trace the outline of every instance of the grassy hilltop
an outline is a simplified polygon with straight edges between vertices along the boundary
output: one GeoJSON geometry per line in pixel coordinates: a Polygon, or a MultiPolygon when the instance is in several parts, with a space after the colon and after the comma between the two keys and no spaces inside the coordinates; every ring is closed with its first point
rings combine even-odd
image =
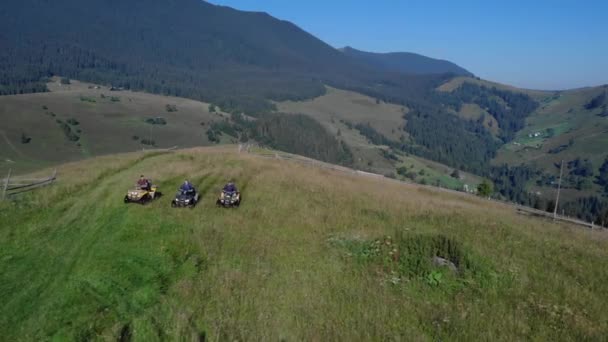
{"type": "Polygon", "coordinates": [[[59,183],[0,206],[0,335],[7,340],[63,340],[84,339],[148,341],[166,339],[254,340],[368,340],[391,339],[414,340],[602,340],[608,333],[608,303],[606,299],[608,240],[605,234],[518,216],[511,208],[463,195],[449,194],[415,186],[316,169],[294,163],[237,154],[234,147],[190,149],[171,153],[147,152],[101,157],[59,167],[59,183]],[[146,206],[122,204],[122,197],[141,172],[154,180],[166,196],[146,206]],[[169,202],[173,191],[185,177],[196,183],[204,198],[196,209],[170,209],[169,202]],[[232,210],[215,209],[214,202],[219,188],[228,177],[235,177],[245,197],[241,208],[232,210]],[[457,269],[432,264],[433,255],[450,260],[457,269]]]}

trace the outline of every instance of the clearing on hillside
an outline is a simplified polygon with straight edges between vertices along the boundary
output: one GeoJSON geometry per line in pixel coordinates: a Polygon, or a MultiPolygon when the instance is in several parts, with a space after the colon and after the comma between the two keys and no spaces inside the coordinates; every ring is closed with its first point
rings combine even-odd
{"type": "Polygon", "coordinates": [[[49,85],[51,92],[8,96],[0,96],[0,116],[2,123],[0,130],[0,174],[5,174],[10,167],[15,172],[26,172],[63,162],[78,160],[93,156],[138,150],[145,148],[187,147],[210,145],[206,132],[212,122],[223,120],[229,116],[223,113],[209,113],[209,104],[182,98],[170,97],[130,91],[112,91],[107,87],[84,83],[73,80],[67,85],[61,83],[59,78],[55,78],[49,85]]]}

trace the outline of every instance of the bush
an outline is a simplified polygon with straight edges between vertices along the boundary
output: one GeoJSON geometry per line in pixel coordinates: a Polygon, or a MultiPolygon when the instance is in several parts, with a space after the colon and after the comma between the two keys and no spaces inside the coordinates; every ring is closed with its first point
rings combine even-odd
{"type": "Polygon", "coordinates": [[[66,121],[69,124],[74,126],[79,125],[79,121],[75,120],[77,119],[71,118],[66,121]]]}
{"type": "Polygon", "coordinates": [[[155,145],[155,141],[151,139],[141,139],[141,144],[146,145],[153,146],[155,145]]]}
{"type": "Polygon", "coordinates": [[[58,122],[64,133],[64,134],[69,141],[78,141],[80,138],[77,134],[73,132],[71,126],[66,123],[60,122],[58,122]]]}
{"type": "Polygon", "coordinates": [[[167,104],[166,107],[166,111],[169,112],[177,112],[178,110],[176,105],[167,104]]]}
{"type": "Polygon", "coordinates": [[[145,119],[145,122],[149,124],[156,125],[166,125],[167,123],[166,119],[165,119],[161,117],[156,117],[158,118],[149,118],[145,119]]]}
{"type": "Polygon", "coordinates": [[[113,95],[110,99],[111,102],[120,102],[120,97],[114,96],[113,95]]]}
{"type": "Polygon", "coordinates": [[[71,82],[70,79],[66,77],[62,77],[60,81],[60,83],[64,85],[68,85],[72,83],[71,82]]]}
{"type": "Polygon", "coordinates": [[[477,189],[478,195],[484,197],[489,197],[493,192],[492,186],[488,181],[484,179],[478,186],[477,189]]]}
{"type": "Polygon", "coordinates": [[[81,101],[86,102],[92,103],[96,103],[96,99],[91,97],[81,96],[80,99],[81,101]]]}
{"type": "Polygon", "coordinates": [[[22,133],[21,138],[21,142],[22,144],[26,144],[30,143],[31,139],[32,138],[28,136],[24,133],[22,133]]]}
{"type": "Polygon", "coordinates": [[[133,134],[132,139],[136,141],[140,139],[139,136],[135,135],[134,136],[133,134]]]}

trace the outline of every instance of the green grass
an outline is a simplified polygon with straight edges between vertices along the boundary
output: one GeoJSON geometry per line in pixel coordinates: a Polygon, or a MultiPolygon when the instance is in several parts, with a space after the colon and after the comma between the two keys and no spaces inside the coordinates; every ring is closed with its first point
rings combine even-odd
{"type": "Polygon", "coordinates": [[[299,164],[235,153],[236,147],[188,150],[171,153],[137,153],[100,158],[60,166],[58,183],[0,206],[0,334],[7,340],[65,340],[88,339],[115,340],[121,337],[139,341],[206,339],[213,340],[554,340],[602,340],[608,333],[608,302],[604,299],[608,282],[608,240],[605,234],[517,216],[512,208],[474,198],[307,167],[299,164]],[[146,206],[122,204],[123,195],[141,173],[153,179],[166,196],[146,206]],[[202,201],[196,209],[171,209],[169,203],[173,191],[187,176],[203,193],[202,201]],[[229,178],[234,177],[245,196],[241,208],[227,211],[213,206],[218,189],[229,178]],[[432,254],[446,257],[459,265],[458,275],[428,263],[432,254]],[[394,247],[374,247],[389,240],[394,247]]]}
{"type": "Polygon", "coordinates": [[[83,159],[87,157],[139,150],[144,147],[140,142],[132,139],[133,135],[154,140],[158,147],[188,147],[210,145],[201,122],[210,123],[223,117],[208,112],[208,104],[190,100],[128,91],[110,92],[105,86],[95,89],[93,85],[74,81],[69,85],[59,85],[56,79],[48,85],[52,92],[0,97],[0,115],[3,123],[0,129],[0,173],[6,173],[10,167],[15,173],[31,172],[42,166],[83,159]],[[78,128],[82,130],[81,139],[86,140],[86,148],[80,148],[73,142],[68,141],[61,128],[54,120],[66,121],[71,118],[79,122],[78,128]],[[151,127],[143,121],[147,118],[161,116],[167,120],[167,124],[151,127]],[[180,111],[169,113],[165,110],[167,103],[175,104],[180,111]],[[21,144],[21,135],[24,131],[33,140],[28,144],[21,144]]]}

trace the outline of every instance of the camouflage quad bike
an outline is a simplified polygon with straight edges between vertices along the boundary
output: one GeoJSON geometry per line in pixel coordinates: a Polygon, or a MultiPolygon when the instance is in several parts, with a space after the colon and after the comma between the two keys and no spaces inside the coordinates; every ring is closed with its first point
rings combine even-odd
{"type": "Polygon", "coordinates": [[[148,188],[150,189],[145,189],[140,187],[136,187],[136,188],[128,191],[124,198],[124,203],[134,203],[145,204],[163,195],[158,191],[156,186],[152,185],[148,188]]]}
{"type": "Polygon", "coordinates": [[[216,206],[221,206],[227,208],[239,207],[241,200],[241,196],[240,192],[234,191],[222,191],[219,196],[219,197],[216,202],[216,206]]]}

